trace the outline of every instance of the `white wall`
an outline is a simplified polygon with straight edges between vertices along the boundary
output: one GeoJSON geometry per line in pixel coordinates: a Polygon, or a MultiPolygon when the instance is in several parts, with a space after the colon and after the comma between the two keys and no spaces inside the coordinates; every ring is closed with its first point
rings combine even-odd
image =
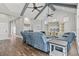
{"type": "Polygon", "coordinates": [[[0,40],[7,39],[9,34],[9,17],[7,15],[1,14],[0,15],[0,23],[1,25],[2,23],[2,27],[0,24],[1,27],[0,26],[0,31],[3,31],[1,32],[0,33],[0,40]]]}
{"type": "Polygon", "coordinates": [[[16,34],[20,36],[21,34],[20,33],[23,29],[23,21],[25,21],[21,18],[19,19],[17,19],[15,25],[16,23],[16,34]]]}
{"type": "Polygon", "coordinates": [[[36,32],[38,32],[42,30],[42,21],[40,20],[34,20],[33,23],[33,30],[36,32]]]}

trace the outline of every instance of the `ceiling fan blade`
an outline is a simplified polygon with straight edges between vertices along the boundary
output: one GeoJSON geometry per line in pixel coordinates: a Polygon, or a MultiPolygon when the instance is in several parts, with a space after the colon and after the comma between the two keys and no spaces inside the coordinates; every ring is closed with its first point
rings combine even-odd
{"type": "Polygon", "coordinates": [[[33,6],[36,7],[36,5],[37,4],[33,3],[33,6]]]}
{"type": "Polygon", "coordinates": [[[46,17],[53,17],[50,15],[48,16],[46,17]]]}
{"type": "Polygon", "coordinates": [[[48,16],[51,17],[52,17],[52,15],[48,16]]]}
{"type": "Polygon", "coordinates": [[[36,10],[40,12],[39,8],[38,10],[37,8],[36,10]]]}
{"type": "Polygon", "coordinates": [[[47,14],[47,17],[52,17],[52,14],[47,14]]]}
{"type": "Polygon", "coordinates": [[[36,8],[40,8],[44,6],[39,6],[36,8]]]}
{"type": "Polygon", "coordinates": [[[32,10],[32,11],[33,12],[35,9],[32,10]]]}

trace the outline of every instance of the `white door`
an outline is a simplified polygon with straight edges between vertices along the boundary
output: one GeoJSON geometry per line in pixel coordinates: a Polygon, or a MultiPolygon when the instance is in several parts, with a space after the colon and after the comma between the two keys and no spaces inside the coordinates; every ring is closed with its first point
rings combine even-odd
{"type": "Polygon", "coordinates": [[[8,23],[0,23],[0,40],[7,39],[8,37],[8,23]]]}

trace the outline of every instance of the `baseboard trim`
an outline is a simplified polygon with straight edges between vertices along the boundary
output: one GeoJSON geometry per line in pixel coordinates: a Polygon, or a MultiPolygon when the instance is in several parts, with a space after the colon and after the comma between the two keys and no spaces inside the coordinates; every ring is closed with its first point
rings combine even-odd
{"type": "Polygon", "coordinates": [[[0,40],[7,40],[11,38],[8,37],[4,39],[2,38],[0,38],[0,40]]]}

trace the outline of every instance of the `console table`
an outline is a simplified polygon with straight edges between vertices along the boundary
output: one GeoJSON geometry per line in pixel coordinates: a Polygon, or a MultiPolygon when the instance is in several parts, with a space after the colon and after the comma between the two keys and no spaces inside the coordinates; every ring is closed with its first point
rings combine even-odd
{"type": "Polygon", "coordinates": [[[68,42],[57,39],[51,39],[53,40],[49,40],[50,48],[50,50],[49,55],[52,56],[67,56],[67,43],[68,42]],[[57,50],[56,48],[61,48],[62,52],[57,50]]]}

